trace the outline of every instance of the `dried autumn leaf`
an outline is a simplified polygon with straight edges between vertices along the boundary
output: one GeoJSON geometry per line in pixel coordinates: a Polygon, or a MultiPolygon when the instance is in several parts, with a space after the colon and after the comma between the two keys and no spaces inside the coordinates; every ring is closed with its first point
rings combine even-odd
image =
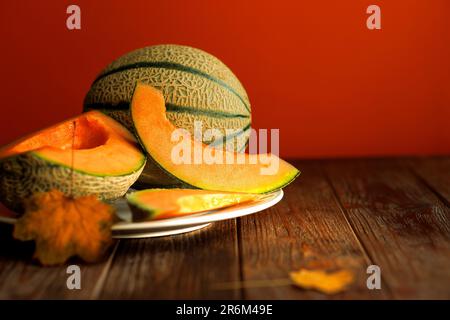
{"type": "Polygon", "coordinates": [[[14,230],[14,238],[24,241],[34,240],[36,245],[34,256],[44,265],[53,265],[63,263],[72,256],[78,256],[87,262],[93,262],[99,259],[112,242],[111,229],[115,217],[113,207],[100,201],[94,195],[75,198],[68,197],[58,190],[54,190],[47,192],[34,194],[25,205],[25,214],[16,222],[14,230]]]}
{"type": "Polygon", "coordinates": [[[290,273],[291,280],[298,286],[305,289],[314,289],[322,292],[328,294],[334,294],[344,290],[349,284],[353,282],[354,277],[352,272],[348,270],[341,270],[334,272],[328,273],[324,271],[320,270],[316,270],[300,269],[299,271],[290,273]]]}

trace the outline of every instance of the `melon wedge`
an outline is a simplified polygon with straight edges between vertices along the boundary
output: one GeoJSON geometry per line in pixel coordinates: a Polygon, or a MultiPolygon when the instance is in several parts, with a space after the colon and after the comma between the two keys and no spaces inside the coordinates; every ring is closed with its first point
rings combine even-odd
{"type": "Polygon", "coordinates": [[[34,193],[48,191],[55,188],[69,195],[77,196],[91,194],[96,194],[102,199],[113,199],[124,195],[128,189],[138,178],[146,162],[146,158],[133,135],[116,121],[97,111],[92,111],[35,133],[25,137],[6,146],[0,148],[0,201],[11,209],[21,212],[24,200],[34,193]]]}
{"type": "Polygon", "coordinates": [[[133,214],[133,221],[143,221],[176,217],[200,212],[218,209],[241,203],[257,200],[264,196],[259,194],[239,193],[232,193],[216,191],[211,191],[195,189],[147,189],[127,195],[128,203],[133,214]]]}
{"type": "Polygon", "coordinates": [[[234,192],[264,193],[279,189],[293,181],[298,176],[299,172],[295,167],[273,155],[269,155],[273,161],[278,161],[277,171],[267,174],[263,171],[270,165],[261,161],[261,155],[251,154],[240,154],[213,148],[193,139],[189,139],[187,143],[192,151],[189,160],[184,162],[174,161],[172,152],[178,148],[181,140],[172,140],[172,134],[177,128],[167,119],[164,98],[160,91],[148,85],[137,83],[131,103],[131,115],[137,136],[149,156],[150,160],[156,164],[170,175],[188,186],[210,190],[234,192]],[[195,160],[195,150],[201,150],[201,154],[219,155],[223,160],[221,164],[195,160]],[[234,163],[225,160],[234,158],[234,163]]]}

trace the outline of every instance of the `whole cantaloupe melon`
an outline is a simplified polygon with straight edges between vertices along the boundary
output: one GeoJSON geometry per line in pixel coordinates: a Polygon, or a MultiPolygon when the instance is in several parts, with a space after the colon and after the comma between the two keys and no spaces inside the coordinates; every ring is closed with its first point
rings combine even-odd
{"type": "Polygon", "coordinates": [[[136,50],[119,58],[106,67],[94,81],[84,101],[85,110],[97,109],[111,116],[130,129],[133,127],[130,116],[129,107],[133,92],[137,81],[149,84],[162,91],[166,102],[167,117],[175,126],[187,129],[193,134],[194,120],[201,121],[203,131],[212,128],[220,129],[223,139],[215,139],[213,146],[221,147],[225,141],[227,150],[240,151],[245,149],[250,134],[251,116],[249,99],[241,83],[229,68],[217,58],[201,50],[187,46],[173,45],[157,45],[136,50]],[[232,133],[224,129],[235,129],[232,133]]]}

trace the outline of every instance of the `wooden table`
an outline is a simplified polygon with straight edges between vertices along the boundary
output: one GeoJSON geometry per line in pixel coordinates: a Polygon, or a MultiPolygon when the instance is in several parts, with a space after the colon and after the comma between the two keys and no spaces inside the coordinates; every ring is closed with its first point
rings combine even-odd
{"type": "Polygon", "coordinates": [[[118,241],[105,262],[93,265],[81,264],[82,290],[68,290],[66,286],[66,266],[47,268],[41,267],[31,261],[32,245],[11,240],[11,226],[2,226],[0,230],[0,298],[15,299],[61,298],[106,299],[140,298],[151,299],[179,298],[256,299],[377,299],[450,298],[450,157],[405,159],[368,159],[295,161],[295,165],[302,170],[302,175],[292,184],[285,189],[285,198],[273,208],[248,217],[216,223],[206,229],[183,235],[160,238],[118,241]],[[357,279],[347,291],[333,296],[327,296],[317,292],[302,290],[286,283],[289,272],[301,268],[352,268],[357,279]],[[368,290],[366,284],[366,267],[375,263],[381,268],[382,290],[368,290]]]}

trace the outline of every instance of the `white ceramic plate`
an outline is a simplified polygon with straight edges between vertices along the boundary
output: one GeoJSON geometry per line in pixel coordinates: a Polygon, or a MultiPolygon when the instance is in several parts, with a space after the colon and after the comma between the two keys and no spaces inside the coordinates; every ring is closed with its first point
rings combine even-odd
{"type": "MultiPolygon", "coordinates": [[[[268,194],[262,199],[221,209],[181,217],[141,222],[131,222],[132,216],[125,199],[120,199],[111,203],[116,206],[118,215],[123,221],[117,223],[112,226],[113,238],[139,238],[156,237],[180,234],[197,230],[208,226],[213,222],[235,218],[251,214],[262,211],[278,203],[283,198],[283,191],[279,190],[272,193],[268,194]]],[[[0,222],[12,224],[17,220],[11,217],[0,216],[0,222]]]]}

